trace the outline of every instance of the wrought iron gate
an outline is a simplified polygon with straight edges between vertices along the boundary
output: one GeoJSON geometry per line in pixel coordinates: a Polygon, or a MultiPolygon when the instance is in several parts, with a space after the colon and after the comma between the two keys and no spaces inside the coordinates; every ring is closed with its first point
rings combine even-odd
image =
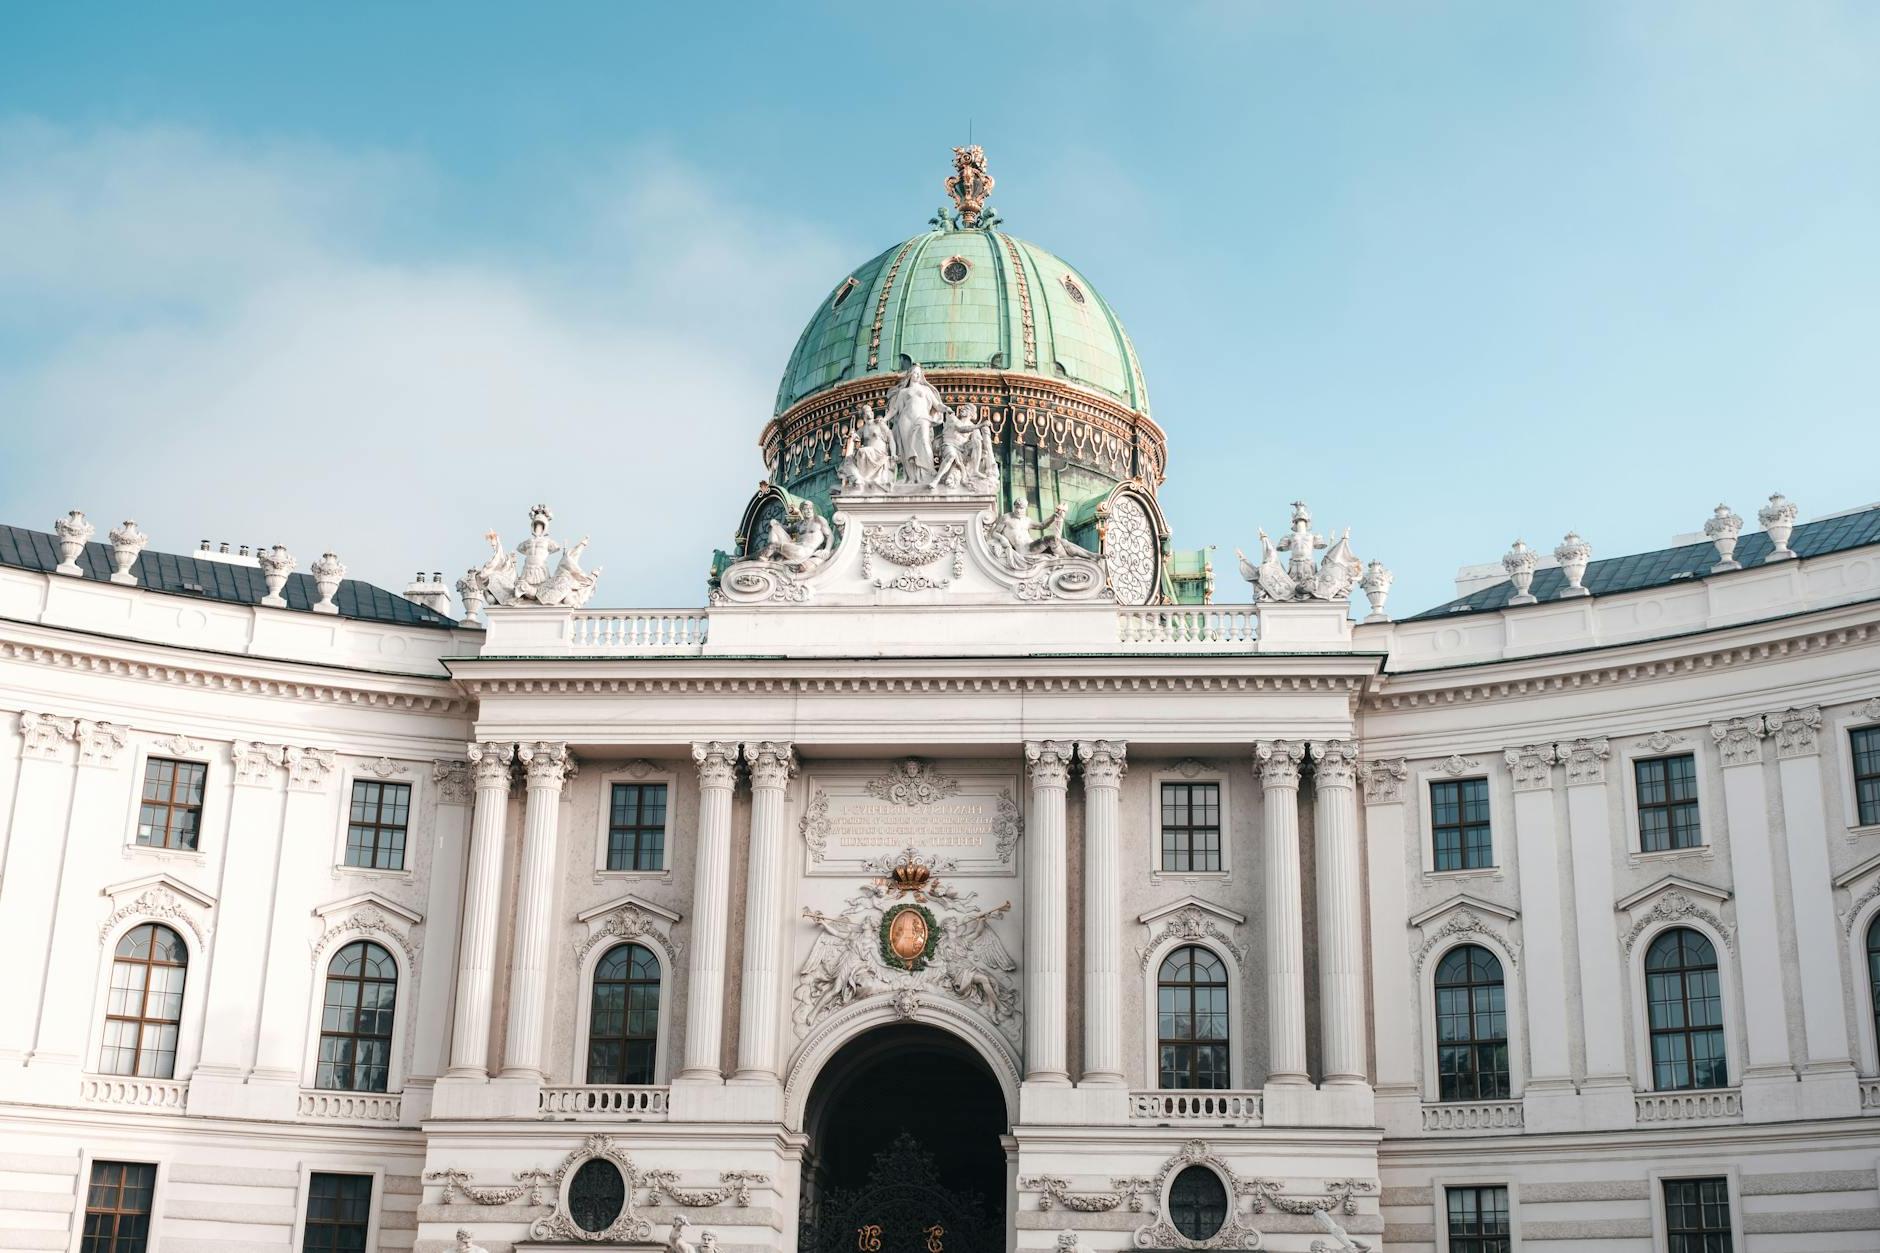
{"type": "Polygon", "coordinates": [[[979,1193],[954,1191],[941,1184],[933,1158],[910,1133],[903,1132],[877,1156],[865,1184],[858,1189],[833,1191],[820,1205],[820,1221],[806,1224],[799,1234],[799,1253],[1002,1253],[1005,1244],[1002,1226],[979,1193]]]}

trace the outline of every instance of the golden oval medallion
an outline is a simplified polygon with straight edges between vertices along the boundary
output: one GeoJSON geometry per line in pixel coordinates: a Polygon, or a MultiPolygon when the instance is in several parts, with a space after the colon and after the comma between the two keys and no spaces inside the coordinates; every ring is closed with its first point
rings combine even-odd
{"type": "Polygon", "coordinates": [[[902,962],[911,965],[925,954],[928,942],[929,928],[923,916],[917,909],[904,909],[892,920],[889,930],[889,949],[902,962]]]}

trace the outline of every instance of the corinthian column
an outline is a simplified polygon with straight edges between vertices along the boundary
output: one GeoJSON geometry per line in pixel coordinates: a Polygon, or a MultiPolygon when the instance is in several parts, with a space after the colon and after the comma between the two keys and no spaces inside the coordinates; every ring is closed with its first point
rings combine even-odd
{"type": "Polygon", "coordinates": [[[573,763],[565,742],[534,742],[517,745],[517,756],[526,768],[527,794],[507,1036],[503,1073],[504,1077],[542,1078],[546,1034],[550,953],[553,929],[559,805],[563,783],[573,763]]]}
{"type": "Polygon", "coordinates": [[[701,780],[698,849],[693,897],[693,935],[688,977],[688,1010],[683,1068],[680,1078],[720,1081],[725,959],[730,889],[730,834],[732,795],[736,779],[737,743],[713,741],[694,743],[692,752],[701,780]]]}
{"type": "Polygon", "coordinates": [[[1067,1056],[1066,867],[1066,790],[1073,745],[1065,741],[1028,741],[1025,751],[1031,779],[1031,805],[1026,835],[1024,957],[1026,1082],[1050,1085],[1069,1084],[1067,1056]]]}
{"type": "Polygon", "coordinates": [[[1320,991],[1323,1045],[1323,1076],[1326,1083],[1364,1084],[1367,1076],[1361,958],[1362,922],[1355,783],[1356,746],[1351,740],[1331,740],[1314,743],[1316,803],[1315,821],[1320,991]]]}
{"type": "Polygon", "coordinates": [[[465,748],[475,780],[472,825],[459,955],[450,1075],[467,1078],[487,1078],[496,936],[501,895],[503,842],[511,769],[516,747],[513,743],[475,742],[465,748]]]}
{"type": "Polygon", "coordinates": [[[1305,1042],[1303,930],[1298,811],[1299,767],[1305,756],[1304,743],[1274,740],[1258,742],[1255,755],[1263,788],[1265,862],[1265,929],[1267,957],[1269,1035],[1268,1084],[1309,1084],[1305,1042]]]}
{"type": "Polygon", "coordinates": [[[751,774],[752,814],[738,1049],[737,1079],[777,1081],[779,1074],[778,1051],[781,985],[783,966],[785,892],[787,881],[784,791],[797,766],[789,742],[746,742],[742,749],[751,774]]]}
{"type": "Polygon", "coordinates": [[[1120,952],[1122,907],[1120,833],[1120,781],[1126,767],[1124,741],[1082,741],[1076,747],[1082,764],[1086,802],[1084,853],[1084,908],[1085,1034],[1083,1084],[1124,1084],[1122,1064],[1122,1024],[1120,952]]]}

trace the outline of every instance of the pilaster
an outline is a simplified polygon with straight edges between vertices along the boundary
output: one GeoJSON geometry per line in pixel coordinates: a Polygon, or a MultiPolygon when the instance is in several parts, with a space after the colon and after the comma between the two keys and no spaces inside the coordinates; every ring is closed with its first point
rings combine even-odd
{"type": "Polygon", "coordinates": [[[1122,1011],[1121,956],[1122,884],[1120,818],[1120,782],[1126,768],[1126,743],[1119,740],[1080,741],[1076,751],[1082,764],[1085,798],[1084,867],[1084,1015],[1083,1086],[1125,1086],[1122,1056],[1122,1011]]]}
{"type": "MultiPolygon", "coordinates": [[[[1582,1125],[1590,1130],[1631,1126],[1635,1120],[1631,1077],[1627,1067],[1620,1006],[1626,989],[1613,916],[1615,898],[1613,868],[1614,854],[1606,774],[1611,754],[1609,739],[1600,735],[1555,745],[1556,758],[1564,768],[1580,973],[1580,993],[1586,1069],[1581,1095],[1582,1125]]],[[[1524,936],[1534,928],[1523,926],[1524,936]]]]}
{"type": "Polygon", "coordinates": [[[1265,864],[1265,927],[1269,1032],[1268,1088],[1310,1084],[1305,1042],[1303,911],[1298,811],[1299,771],[1307,750],[1303,741],[1272,740],[1259,742],[1254,753],[1263,789],[1265,864]]]}
{"type": "Polygon", "coordinates": [[[1408,776],[1407,760],[1398,758],[1365,761],[1360,768],[1365,814],[1364,827],[1368,850],[1373,1035],[1376,1061],[1376,1110],[1387,1135],[1409,1136],[1420,1132],[1421,1091],[1414,1042],[1417,1030],[1415,989],[1403,921],[1409,917],[1405,798],[1408,776]]]}
{"type": "Polygon", "coordinates": [[[723,1007],[730,887],[730,837],[732,796],[736,781],[737,743],[728,741],[706,741],[693,744],[692,753],[699,775],[700,799],[698,846],[693,897],[693,931],[688,976],[688,1007],[683,1069],[677,1078],[687,1083],[722,1084],[723,1007]]]}
{"type": "Polygon", "coordinates": [[[256,1041],[254,1067],[248,1080],[250,1110],[258,1110],[263,1100],[277,1119],[293,1118],[307,1041],[307,1017],[315,974],[308,960],[308,928],[322,882],[330,882],[335,824],[338,816],[332,797],[337,764],[334,751],[290,746],[286,751],[287,785],[281,823],[280,851],[272,890],[273,909],[267,947],[267,976],[261,992],[260,1032],[256,1041]]]}
{"type": "Polygon", "coordinates": [[[1565,930],[1558,867],[1555,797],[1557,750],[1553,744],[1528,744],[1502,753],[1512,782],[1525,970],[1522,999],[1526,1009],[1529,1068],[1524,1088],[1524,1124],[1536,1130],[1568,1130],[1578,1127],[1577,1100],[1571,1072],[1569,1007],[1573,1002],[1566,980],[1565,930]]]}
{"type": "Polygon", "coordinates": [[[1069,1085],[1067,1042],[1067,940],[1066,796],[1073,746],[1067,741],[1043,740],[1026,743],[1025,750],[1031,785],[1031,803],[1026,834],[1024,955],[1025,1025],[1025,1083],[1046,1086],[1069,1085]]]}

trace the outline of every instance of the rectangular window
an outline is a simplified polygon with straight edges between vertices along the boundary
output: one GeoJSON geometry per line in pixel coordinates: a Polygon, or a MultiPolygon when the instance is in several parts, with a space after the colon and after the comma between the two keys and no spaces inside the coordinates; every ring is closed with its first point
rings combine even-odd
{"type": "Polygon", "coordinates": [[[1694,755],[1685,755],[1637,760],[1635,766],[1641,851],[1652,852],[1702,846],[1694,755]]]}
{"type": "Polygon", "coordinates": [[[1858,821],[1861,826],[1880,825],[1880,727],[1868,727],[1855,730],[1851,733],[1858,821]]]}
{"type": "Polygon", "coordinates": [[[362,1253],[366,1248],[373,1184],[373,1176],[315,1172],[310,1177],[308,1202],[302,1253],[362,1253]]]}
{"type": "Polygon", "coordinates": [[[203,763],[152,757],[147,760],[141,799],[136,843],[143,846],[195,850],[198,846],[207,767],[203,763]]]}
{"type": "Polygon", "coordinates": [[[1161,790],[1161,869],[1166,872],[1217,872],[1221,870],[1220,783],[1163,783],[1161,790]]]}
{"type": "Polygon", "coordinates": [[[144,1253],[148,1245],[156,1169],[152,1164],[94,1161],[87,1193],[81,1253],[144,1253]]]}
{"type": "Polygon", "coordinates": [[[1664,1180],[1664,1191],[1668,1253],[1733,1253],[1728,1182],[1723,1178],[1664,1180]]]}
{"type": "Polygon", "coordinates": [[[1492,845],[1488,783],[1485,778],[1432,783],[1431,788],[1431,817],[1434,847],[1434,867],[1438,872],[1490,868],[1495,865],[1492,845]]]}
{"type": "Polygon", "coordinates": [[[403,870],[411,793],[411,785],[370,780],[355,780],[352,789],[346,856],[348,866],[388,870],[403,870]]]}
{"type": "Polygon", "coordinates": [[[1446,1188],[1449,1253],[1510,1253],[1511,1237],[1508,1192],[1506,1186],[1475,1186],[1446,1188]]]}
{"type": "Polygon", "coordinates": [[[606,869],[630,871],[657,871],[663,869],[663,862],[667,807],[667,784],[616,784],[612,786],[606,869]]]}

